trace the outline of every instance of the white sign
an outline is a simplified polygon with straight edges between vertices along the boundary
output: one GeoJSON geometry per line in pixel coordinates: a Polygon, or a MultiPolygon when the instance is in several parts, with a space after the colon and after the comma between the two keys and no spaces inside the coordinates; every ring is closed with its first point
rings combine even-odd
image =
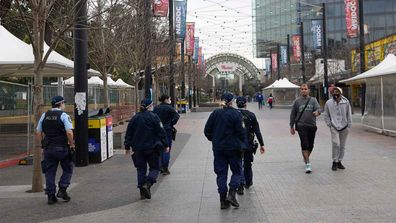
{"type": "Polygon", "coordinates": [[[76,107],[78,114],[78,115],[82,115],[83,113],[86,109],[86,92],[77,92],[75,95],[75,99],[76,107]]]}
{"type": "Polygon", "coordinates": [[[237,68],[237,64],[233,63],[229,63],[229,62],[227,63],[220,63],[216,65],[216,66],[220,72],[235,72],[236,68],[237,68]]]}

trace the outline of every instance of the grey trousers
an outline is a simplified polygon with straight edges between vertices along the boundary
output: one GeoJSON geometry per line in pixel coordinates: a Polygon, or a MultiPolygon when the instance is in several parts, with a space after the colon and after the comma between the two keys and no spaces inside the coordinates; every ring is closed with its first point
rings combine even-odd
{"type": "Polygon", "coordinates": [[[338,162],[342,160],[344,156],[345,152],[345,148],[347,137],[349,132],[349,128],[347,128],[339,132],[333,127],[331,127],[330,130],[331,134],[332,146],[332,157],[333,161],[338,162]]]}

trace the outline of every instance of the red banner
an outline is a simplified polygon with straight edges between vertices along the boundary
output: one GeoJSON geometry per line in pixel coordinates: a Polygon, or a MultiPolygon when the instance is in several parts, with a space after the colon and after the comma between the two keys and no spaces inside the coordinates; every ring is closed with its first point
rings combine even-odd
{"type": "Polygon", "coordinates": [[[278,68],[277,58],[278,54],[276,53],[272,53],[271,55],[272,61],[271,66],[272,64],[272,71],[276,71],[278,68]]]}
{"type": "Polygon", "coordinates": [[[169,0],[152,0],[153,8],[153,12],[154,16],[159,17],[167,17],[168,13],[169,5],[169,0]]]}
{"type": "Polygon", "coordinates": [[[299,35],[293,35],[292,38],[293,53],[293,57],[295,62],[300,62],[301,58],[301,36],[299,35]]]}
{"type": "Polygon", "coordinates": [[[357,38],[359,33],[359,7],[358,0],[344,0],[345,4],[346,23],[347,33],[347,37],[350,38],[357,38]]]}
{"type": "Polygon", "coordinates": [[[195,27],[195,23],[186,23],[186,40],[185,38],[186,54],[189,56],[193,56],[194,54],[194,37],[195,27]]]}
{"type": "Polygon", "coordinates": [[[198,66],[201,66],[203,61],[202,60],[202,47],[199,47],[198,54],[198,66]]]}

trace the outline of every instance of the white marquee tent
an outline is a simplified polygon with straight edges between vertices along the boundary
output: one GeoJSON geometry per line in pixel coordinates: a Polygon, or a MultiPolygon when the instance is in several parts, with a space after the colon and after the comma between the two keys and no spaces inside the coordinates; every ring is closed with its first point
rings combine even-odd
{"type": "Polygon", "coordinates": [[[287,107],[291,106],[294,100],[298,97],[299,91],[299,86],[292,83],[286,78],[282,78],[284,79],[276,80],[274,83],[267,87],[263,89],[266,99],[271,94],[273,95],[274,99],[274,106],[287,107]]]}
{"type": "Polygon", "coordinates": [[[363,125],[370,129],[374,130],[378,132],[392,135],[396,135],[396,93],[395,89],[396,87],[396,56],[390,53],[382,62],[375,67],[363,73],[351,78],[341,81],[345,83],[366,83],[365,110],[362,120],[363,125]]]}

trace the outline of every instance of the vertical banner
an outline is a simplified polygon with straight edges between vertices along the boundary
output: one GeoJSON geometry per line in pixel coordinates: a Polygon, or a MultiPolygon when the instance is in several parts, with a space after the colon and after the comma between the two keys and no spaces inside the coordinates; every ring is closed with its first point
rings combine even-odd
{"type": "Polygon", "coordinates": [[[169,0],[152,0],[153,14],[156,17],[167,17],[168,15],[169,4],[169,0]]]}
{"type": "Polygon", "coordinates": [[[272,71],[276,71],[278,69],[278,65],[277,60],[278,54],[276,53],[272,53],[271,56],[272,64],[271,62],[272,66],[272,71]]]}
{"type": "Polygon", "coordinates": [[[176,39],[184,39],[186,34],[186,0],[175,0],[174,5],[174,11],[175,21],[174,23],[175,27],[176,39]]]}
{"type": "Polygon", "coordinates": [[[193,56],[194,52],[194,41],[195,43],[194,37],[195,27],[195,23],[186,23],[186,37],[185,41],[186,47],[186,54],[189,56],[193,56]]]}
{"type": "Polygon", "coordinates": [[[346,25],[347,31],[347,37],[350,38],[357,38],[359,33],[359,5],[358,0],[344,0],[345,4],[346,25]]]}
{"type": "Polygon", "coordinates": [[[198,66],[201,66],[202,62],[202,47],[199,47],[198,54],[198,66]]]}
{"type": "Polygon", "coordinates": [[[281,45],[280,48],[281,64],[284,65],[288,64],[288,52],[287,45],[281,45]]]}
{"type": "Polygon", "coordinates": [[[301,60],[301,36],[299,35],[293,35],[292,38],[293,53],[294,61],[296,62],[300,62],[301,60]]]}
{"type": "Polygon", "coordinates": [[[198,62],[199,45],[199,38],[197,37],[195,38],[194,39],[194,50],[193,59],[193,63],[197,64],[198,62]]]}
{"type": "Polygon", "coordinates": [[[319,51],[321,51],[322,47],[322,43],[323,39],[322,34],[323,36],[322,30],[323,32],[322,21],[323,20],[312,20],[312,28],[311,28],[313,35],[313,48],[319,51]]]}

